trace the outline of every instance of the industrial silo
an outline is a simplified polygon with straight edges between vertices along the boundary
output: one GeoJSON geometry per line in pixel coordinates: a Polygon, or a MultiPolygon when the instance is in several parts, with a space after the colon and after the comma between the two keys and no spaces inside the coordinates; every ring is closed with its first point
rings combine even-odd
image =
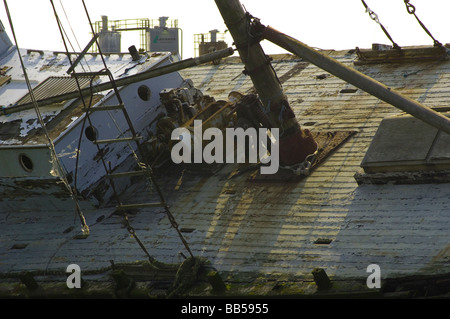
{"type": "Polygon", "coordinates": [[[102,28],[99,34],[99,44],[101,49],[103,53],[116,53],[121,52],[121,33],[115,30],[115,26],[112,26],[112,30],[109,30],[108,25],[108,16],[102,16],[102,28]]]}

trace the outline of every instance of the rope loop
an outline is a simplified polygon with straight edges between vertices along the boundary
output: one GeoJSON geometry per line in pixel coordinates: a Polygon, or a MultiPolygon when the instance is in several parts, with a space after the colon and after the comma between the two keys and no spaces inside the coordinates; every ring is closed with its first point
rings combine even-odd
{"type": "Polygon", "coordinates": [[[387,30],[380,21],[378,15],[372,10],[369,7],[364,0],[361,0],[366,10],[366,14],[367,12],[372,20],[373,20],[378,24],[379,24],[382,30],[388,38],[392,43],[394,48],[399,51],[401,52],[402,51],[400,46],[395,42],[387,30]]]}
{"type": "Polygon", "coordinates": [[[406,6],[406,7],[409,14],[415,14],[416,9],[415,6],[410,3],[410,0],[406,0],[404,1],[406,6]]]}

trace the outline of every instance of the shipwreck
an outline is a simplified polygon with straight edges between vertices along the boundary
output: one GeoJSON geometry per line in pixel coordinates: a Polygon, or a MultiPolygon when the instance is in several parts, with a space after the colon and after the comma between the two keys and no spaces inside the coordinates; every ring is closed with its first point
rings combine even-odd
{"type": "MultiPolygon", "coordinates": [[[[317,50],[267,25],[246,11],[238,0],[215,2],[234,41],[233,48],[216,39],[217,30],[200,46],[201,56],[183,60],[179,50],[178,25],[163,17],[154,25],[143,19],[133,28],[141,30],[143,39],[160,39],[163,30],[171,42],[168,47],[143,44],[143,48],[130,47],[128,52],[120,52],[120,26],[104,17],[100,23],[91,23],[93,38],[81,52],[58,52],[20,48],[14,34],[10,38],[1,24],[0,32],[0,228],[0,297],[41,297],[106,296],[110,297],[257,296],[325,296],[426,297],[449,295],[450,220],[449,209],[450,174],[448,82],[450,64],[448,46],[436,41],[429,47],[403,47],[377,44],[369,49],[317,50]],[[171,134],[178,128],[194,134],[199,120],[203,131],[213,128],[223,132],[228,128],[266,132],[279,146],[279,169],[273,174],[262,174],[260,168],[266,164],[263,157],[255,161],[210,163],[200,162],[175,164],[170,153],[177,141],[171,134]],[[69,289],[66,284],[68,265],[78,264],[83,280],[81,289],[69,289]],[[291,53],[267,56],[259,42],[270,41],[291,53]],[[374,264],[381,270],[381,286],[374,289],[366,281],[374,264]]],[[[265,143],[266,154],[271,154],[271,143],[265,143]]],[[[363,1],[372,18],[374,14],[363,1]]]]}

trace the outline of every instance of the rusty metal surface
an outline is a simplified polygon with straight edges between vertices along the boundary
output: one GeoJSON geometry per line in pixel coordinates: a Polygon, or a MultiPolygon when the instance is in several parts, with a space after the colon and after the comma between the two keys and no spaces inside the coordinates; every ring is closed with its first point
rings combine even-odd
{"type": "Polygon", "coordinates": [[[311,132],[318,145],[318,153],[315,159],[312,163],[310,171],[308,175],[304,174],[298,175],[294,174],[290,169],[281,168],[276,174],[270,175],[263,175],[258,171],[252,174],[248,178],[248,182],[273,182],[275,183],[298,182],[309,176],[318,167],[334,152],[353,135],[357,132],[354,131],[331,131],[327,132],[311,132]]]}
{"type": "Polygon", "coordinates": [[[394,49],[380,50],[357,49],[358,59],[354,63],[355,65],[359,65],[383,63],[417,63],[433,61],[443,61],[448,59],[447,49],[443,47],[417,47],[415,48],[404,48],[400,51],[394,49]]]}

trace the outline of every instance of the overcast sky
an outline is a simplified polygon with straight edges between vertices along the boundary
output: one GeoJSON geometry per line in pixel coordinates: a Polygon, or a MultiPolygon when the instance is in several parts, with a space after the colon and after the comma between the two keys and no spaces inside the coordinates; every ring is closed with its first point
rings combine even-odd
{"type": "MultiPolygon", "coordinates": [[[[338,49],[369,48],[372,43],[390,44],[390,42],[375,22],[371,20],[360,0],[241,0],[241,2],[252,15],[261,19],[262,23],[273,27],[313,47],[325,49],[338,49]]],[[[99,21],[104,14],[111,20],[144,18],[157,19],[161,16],[167,16],[171,19],[178,19],[179,26],[183,31],[183,59],[194,56],[194,34],[207,33],[214,28],[222,32],[227,28],[213,0],[172,0],[168,1],[146,0],[85,0],[92,21],[99,21]]],[[[49,0],[7,0],[20,47],[25,48],[51,50],[64,50],[51,5],[49,0]]],[[[417,45],[433,45],[432,40],[423,30],[412,15],[408,14],[403,0],[365,0],[369,7],[378,14],[380,20],[388,30],[393,38],[400,46],[417,45]]],[[[416,8],[417,14],[438,41],[442,43],[450,42],[449,14],[450,0],[410,0],[416,8]]],[[[60,18],[71,35],[71,40],[74,44],[78,42],[82,49],[89,41],[91,36],[88,22],[81,0],[54,0],[60,18]],[[76,41],[70,30],[76,34],[76,41]]],[[[131,45],[139,45],[138,33],[130,32],[122,41],[122,52],[131,45]]],[[[263,40],[263,49],[269,54],[285,52],[283,50],[263,40]]],[[[10,29],[2,0],[0,12],[0,18],[8,31],[10,29]]]]}

